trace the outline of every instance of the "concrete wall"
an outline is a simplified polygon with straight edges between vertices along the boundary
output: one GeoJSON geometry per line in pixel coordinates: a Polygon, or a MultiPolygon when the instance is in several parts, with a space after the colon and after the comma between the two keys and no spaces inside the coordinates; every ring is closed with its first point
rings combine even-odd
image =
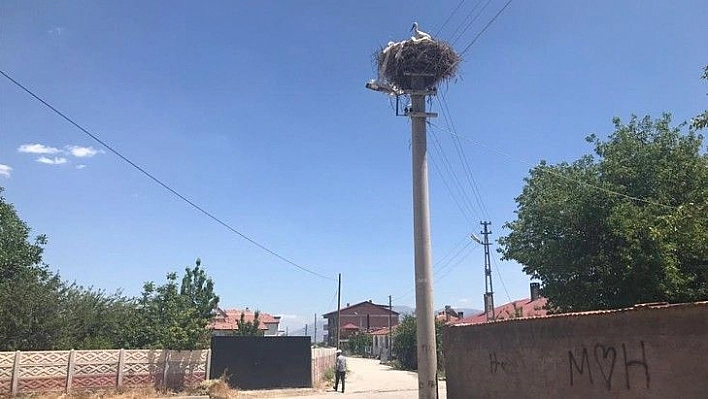
{"type": "Polygon", "coordinates": [[[327,370],[334,368],[336,357],[336,348],[312,348],[312,384],[315,388],[319,382],[323,381],[327,370]]]}
{"type": "Polygon", "coordinates": [[[443,338],[448,398],[537,398],[544,397],[683,398],[708,398],[708,302],[701,303],[635,308],[617,311],[579,313],[469,325],[450,326],[445,328],[443,338]]]}

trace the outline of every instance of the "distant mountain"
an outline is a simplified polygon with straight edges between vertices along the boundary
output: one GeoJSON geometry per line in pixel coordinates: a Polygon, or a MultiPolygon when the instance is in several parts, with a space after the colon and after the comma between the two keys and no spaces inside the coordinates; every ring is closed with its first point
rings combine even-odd
{"type": "Polygon", "coordinates": [[[401,305],[397,305],[392,307],[393,311],[398,312],[401,316],[406,315],[414,315],[415,313],[415,309],[409,306],[401,305]]]}
{"type": "MultiPolygon", "coordinates": [[[[409,306],[401,305],[393,306],[393,310],[397,312],[401,315],[415,315],[415,308],[409,306]]],[[[479,314],[483,312],[482,310],[471,308],[452,308],[458,312],[463,312],[463,317],[474,316],[479,314]]],[[[441,311],[445,309],[438,309],[436,313],[441,311]]]]}
{"type": "Polygon", "coordinates": [[[468,317],[478,315],[484,312],[482,310],[471,308],[454,308],[458,313],[463,311],[463,317],[468,317]]]}

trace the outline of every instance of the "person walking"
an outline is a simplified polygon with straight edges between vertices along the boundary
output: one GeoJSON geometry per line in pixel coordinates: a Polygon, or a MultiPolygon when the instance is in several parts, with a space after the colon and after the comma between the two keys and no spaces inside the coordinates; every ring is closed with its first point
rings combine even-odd
{"type": "Polygon", "coordinates": [[[334,390],[337,391],[338,389],[340,379],[342,388],[341,392],[344,393],[345,389],[346,360],[343,354],[341,349],[337,349],[336,353],[337,357],[336,356],[335,371],[335,383],[334,390]]]}

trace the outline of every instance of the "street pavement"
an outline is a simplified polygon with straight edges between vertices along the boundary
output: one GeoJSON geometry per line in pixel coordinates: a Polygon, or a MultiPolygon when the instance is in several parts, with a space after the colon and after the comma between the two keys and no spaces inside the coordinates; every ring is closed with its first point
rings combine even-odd
{"type": "MultiPolygon", "coordinates": [[[[326,387],[325,392],[314,392],[305,396],[301,395],[293,396],[281,396],[281,398],[304,399],[331,399],[342,396],[353,398],[369,398],[374,397],[381,399],[418,398],[417,385],[417,374],[413,372],[395,370],[388,366],[382,365],[376,359],[347,358],[348,372],[346,378],[346,387],[344,395],[341,391],[336,392],[330,387],[326,387]]],[[[445,381],[439,381],[439,398],[446,398],[446,390],[445,381]]]]}

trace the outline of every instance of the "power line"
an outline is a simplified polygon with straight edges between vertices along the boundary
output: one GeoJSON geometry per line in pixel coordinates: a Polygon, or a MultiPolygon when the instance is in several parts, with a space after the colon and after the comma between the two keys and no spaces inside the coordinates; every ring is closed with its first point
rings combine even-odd
{"type": "Polygon", "coordinates": [[[487,0],[486,2],[475,16],[465,25],[465,21],[471,18],[478,6],[481,4],[482,0],[479,0],[472,8],[463,21],[453,33],[451,39],[451,44],[454,45],[479,17],[489,5],[491,2],[491,0],[487,0]],[[464,25],[464,29],[458,34],[458,32],[464,25]]]}
{"type": "Polygon", "coordinates": [[[440,28],[436,31],[434,36],[438,36],[440,32],[444,29],[447,24],[464,3],[465,1],[466,0],[461,0],[458,4],[453,10],[444,22],[440,28]]]}
{"type": "Polygon", "coordinates": [[[444,165],[452,176],[453,183],[456,183],[455,187],[458,193],[462,198],[461,204],[448,182],[442,169],[438,164],[435,157],[431,155],[430,159],[453,200],[462,214],[470,225],[473,223],[467,212],[462,205],[462,204],[466,205],[471,213],[474,213],[473,208],[457,177],[453,172],[448,160],[444,153],[437,137],[434,131],[431,131],[433,138],[433,148],[441,159],[442,164],[444,165]]]}
{"type": "Polygon", "coordinates": [[[242,233],[192,201],[132,161],[101,139],[93,134],[23,85],[14,79],[5,72],[0,69],[0,74],[64,119],[124,161],[153,181],[206,216],[239,236],[262,250],[295,267],[300,270],[321,278],[329,280],[335,280],[334,278],[323,275],[297,263],[279,254],[242,233]]]}
{"type": "Polygon", "coordinates": [[[464,55],[476,42],[481,36],[491,25],[505,10],[510,4],[514,0],[508,0],[500,10],[495,15],[483,28],[473,39],[471,43],[463,49],[463,50],[460,54],[460,56],[464,55]]]}
{"type": "MultiPolygon", "coordinates": [[[[468,242],[462,247],[458,251],[459,243],[445,256],[435,264],[435,270],[433,274],[434,277],[439,275],[447,269],[447,272],[437,278],[435,282],[450,273],[450,271],[456,267],[466,259],[473,251],[477,247],[471,247],[470,251],[471,242],[467,235],[464,239],[468,242]],[[466,250],[467,252],[458,258],[466,250]],[[455,255],[450,256],[453,252],[455,255]],[[456,263],[452,263],[456,260],[456,263]]],[[[397,301],[401,301],[399,300],[407,297],[414,292],[415,288],[412,288],[402,293],[392,297],[397,301]]]]}
{"type": "MultiPolygon", "coordinates": [[[[641,198],[636,197],[615,191],[586,182],[566,176],[547,168],[543,171],[560,178],[604,192],[631,200],[646,203],[652,205],[659,206],[671,209],[678,209],[678,207],[672,206],[641,198]]],[[[532,167],[536,167],[537,165],[533,163],[513,157],[508,154],[488,146],[469,138],[439,126],[433,123],[429,122],[429,125],[434,128],[447,132],[448,134],[455,135],[462,139],[473,143],[481,147],[494,152],[507,158],[507,159],[514,160],[532,167]]]]}
{"type": "MultiPolygon", "coordinates": [[[[452,140],[456,151],[462,165],[464,174],[471,189],[480,212],[485,216],[485,219],[490,219],[488,211],[481,197],[481,193],[472,173],[472,169],[470,166],[463,148],[457,136],[452,136],[452,140]]],[[[456,130],[445,95],[441,93],[442,102],[441,103],[441,108],[444,116],[449,114],[449,118],[446,116],[446,122],[449,119],[448,128],[455,132],[456,130]]]]}

